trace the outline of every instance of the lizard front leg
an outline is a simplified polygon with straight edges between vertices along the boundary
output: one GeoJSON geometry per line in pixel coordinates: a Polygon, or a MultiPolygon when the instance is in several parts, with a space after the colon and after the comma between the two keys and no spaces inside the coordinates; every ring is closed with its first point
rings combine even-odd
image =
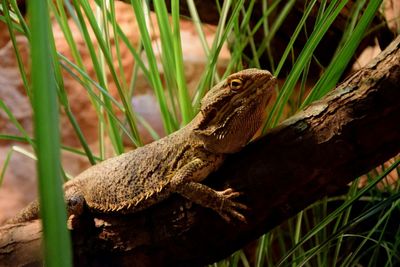
{"type": "Polygon", "coordinates": [[[210,167],[208,163],[203,160],[197,158],[182,167],[174,176],[171,181],[171,185],[173,190],[191,201],[204,207],[210,208],[217,212],[223,219],[229,222],[233,219],[236,219],[245,222],[245,217],[237,209],[248,209],[245,205],[232,200],[241,194],[230,188],[222,191],[217,191],[207,186],[195,181],[202,181],[208,174],[212,172],[214,168],[210,167]]]}

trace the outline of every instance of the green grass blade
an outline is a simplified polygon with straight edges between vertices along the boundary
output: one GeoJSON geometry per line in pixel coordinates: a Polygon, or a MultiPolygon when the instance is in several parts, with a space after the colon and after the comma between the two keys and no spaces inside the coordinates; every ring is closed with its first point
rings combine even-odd
{"type": "MultiPolygon", "coordinates": [[[[127,119],[128,124],[133,135],[137,143],[142,144],[136,125],[136,119],[130,101],[128,100],[128,96],[129,92],[123,88],[119,78],[113,64],[112,55],[109,43],[105,41],[110,38],[104,38],[102,29],[99,26],[97,22],[89,4],[87,1],[81,1],[80,4],[83,9],[93,31],[95,35],[102,52],[101,55],[103,55],[111,75],[115,84],[120,98],[124,107],[124,113],[127,119]]],[[[122,152],[123,148],[122,141],[117,129],[116,124],[112,119],[110,124],[112,131],[110,132],[120,152],[122,152]]],[[[107,11],[102,11],[106,14],[102,15],[105,21],[107,17],[107,11]]],[[[107,32],[107,28],[106,26],[102,28],[106,34],[107,32]]]]}
{"type": "MultiPolygon", "coordinates": [[[[67,94],[64,88],[64,83],[60,65],[54,39],[51,39],[50,42],[51,49],[53,57],[54,69],[54,74],[56,81],[58,90],[57,90],[59,98],[60,103],[62,106],[69,120],[75,131],[82,146],[86,152],[89,161],[92,165],[96,164],[93,154],[79,126],[73,114],[69,103],[67,94]]],[[[50,38],[54,38],[51,34],[50,38]]]]}
{"type": "Polygon", "coordinates": [[[178,97],[181,111],[182,115],[182,121],[184,126],[191,121],[193,117],[193,109],[191,105],[191,100],[189,96],[188,89],[186,85],[185,74],[184,70],[183,57],[181,44],[180,29],[179,6],[179,0],[172,0],[172,9],[173,33],[173,46],[174,50],[176,75],[177,80],[178,92],[178,97]]]}
{"type": "Polygon", "coordinates": [[[18,4],[16,0],[10,0],[9,2],[14,12],[17,17],[18,24],[21,25],[23,32],[28,39],[30,39],[30,31],[28,26],[26,22],[25,21],[24,17],[21,13],[19,9],[18,4]]]}
{"type": "MultiPolygon", "coordinates": [[[[80,28],[90,55],[96,75],[100,85],[104,88],[108,88],[104,74],[102,71],[101,65],[98,58],[91,40],[89,32],[85,24],[86,22],[82,13],[81,9],[81,5],[85,11],[91,15],[88,19],[92,26],[96,23],[90,7],[91,6],[87,7],[87,1],[82,1],[78,2],[77,0],[73,0],[74,5],[77,18],[78,27],[80,28]]],[[[113,118],[109,118],[109,132],[110,138],[116,153],[120,154],[124,151],[122,140],[119,135],[117,124],[113,118]]],[[[111,104],[107,98],[103,98],[105,99],[105,103],[110,110],[112,110],[111,104]]],[[[101,39],[98,27],[96,32],[97,32],[96,38],[101,39]]],[[[101,125],[105,119],[99,116],[101,125]]],[[[103,42],[99,42],[102,40],[98,40],[99,44],[103,44],[103,49],[105,45],[103,42]]]]}
{"type": "MultiPolygon", "coordinates": [[[[24,143],[28,143],[27,142],[26,138],[19,136],[3,134],[0,134],[0,140],[15,141],[24,143]]],[[[61,149],[65,151],[69,152],[82,156],[86,156],[86,154],[84,151],[71,147],[63,145],[61,145],[61,149]]],[[[101,159],[100,157],[96,156],[94,156],[94,157],[96,161],[100,161],[101,159]]],[[[31,139],[31,140],[35,145],[36,147],[36,141],[35,139],[31,139]]]]}
{"type": "MultiPolygon", "coordinates": [[[[375,225],[370,229],[368,233],[363,240],[354,251],[353,255],[349,259],[350,262],[354,261],[356,255],[360,253],[367,241],[371,239],[371,236],[377,233],[378,228],[381,224],[385,223],[392,214],[394,209],[398,209],[400,202],[399,200],[400,196],[400,192],[396,193],[391,195],[391,196],[375,205],[368,210],[364,212],[356,218],[351,221],[347,225],[342,228],[346,229],[364,220],[367,218],[372,216],[380,210],[390,205],[391,205],[390,209],[379,216],[377,216],[379,219],[375,225]]],[[[385,233],[383,230],[381,234],[385,233]]]]}
{"type": "Polygon", "coordinates": [[[135,15],[138,25],[142,40],[143,45],[149,64],[150,72],[153,74],[150,76],[152,85],[154,89],[156,97],[159,103],[161,113],[164,127],[167,133],[171,133],[176,130],[173,123],[170,113],[168,109],[166,100],[162,84],[157,65],[157,62],[151,45],[151,41],[149,33],[147,27],[145,18],[143,12],[141,1],[131,0],[131,4],[134,10],[135,15]]]}
{"type": "MultiPolygon", "coordinates": [[[[98,106],[101,106],[106,111],[108,116],[115,121],[115,122],[119,127],[128,137],[136,146],[140,146],[136,141],[129,131],[125,127],[123,123],[118,119],[114,111],[109,108],[109,103],[105,103],[104,97],[103,99],[92,91],[93,90],[88,90],[88,92],[93,99],[94,99],[98,106]]],[[[103,88],[94,81],[86,74],[70,61],[66,58],[61,55],[58,56],[70,65],[74,67],[80,74],[94,85],[94,87],[99,89],[102,93],[105,89],[103,88]]],[[[81,78],[73,72],[62,63],[61,64],[65,70],[80,83],[84,84],[81,78]]],[[[114,102],[117,107],[121,110],[123,110],[123,108],[113,97],[106,92],[103,96],[107,97],[108,101],[114,102]]],[[[102,117],[99,118],[102,119],[102,117]]]]}
{"type": "Polygon", "coordinates": [[[26,141],[27,142],[31,145],[34,150],[36,150],[36,145],[33,141],[32,143],[32,139],[15,117],[13,113],[11,111],[5,104],[3,101],[3,100],[0,99],[0,109],[4,111],[8,117],[10,121],[19,131],[22,134],[26,141]]]}
{"type": "Polygon", "coordinates": [[[264,235],[259,239],[256,254],[255,267],[260,267],[264,266],[264,261],[266,257],[266,244],[268,240],[268,235],[264,235]]]}
{"type": "Polygon", "coordinates": [[[144,117],[139,114],[138,113],[137,118],[138,120],[149,133],[153,140],[157,140],[161,138],[160,137],[156,131],[153,128],[147,121],[144,117]]]}
{"type": "MultiPolygon", "coordinates": [[[[271,65],[271,69],[273,73],[275,68],[274,66],[276,65],[273,59],[272,53],[270,49],[270,43],[274,36],[281,26],[285,21],[286,18],[293,7],[296,1],[297,0],[289,0],[291,1],[287,1],[284,7],[279,13],[277,17],[274,21],[272,25],[269,25],[269,26],[265,33],[265,37],[263,42],[261,44],[257,49],[257,53],[260,57],[264,52],[266,48],[267,50],[268,59],[271,65]]],[[[281,1],[274,1],[272,5],[276,3],[281,1]]]]}
{"type": "MultiPolygon", "coordinates": [[[[64,9],[64,3],[60,0],[56,0],[56,3],[50,2],[50,6],[55,18],[59,25],[64,35],[65,39],[69,46],[73,58],[77,64],[81,69],[85,69],[82,58],[78,50],[77,45],[73,37],[72,32],[68,23],[68,18],[64,9]]],[[[76,119],[73,114],[69,104],[67,98],[63,98],[65,101],[61,101],[67,116],[76,133],[81,144],[84,149],[91,164],[95,164],[95,160],[93,155],[76,119]]],[[[88,91],[92,90],[90,83],[85,80],[80,84],[88,91]]],[[[89,94],[90,101],[94,107],[97,114],[99,116],[98,106],[94,100],[89,94]]]]}
{"type": "Polygon", "coordinates": [[[72,266],[72,258],[70,237],[66,225],[67,218],[62,188],[59,135],[59,127],[57,100],[57,93],[53,69],[52,56],[48,52],[52,50],[49,44],[51,40],[50,22],[47,1],[37,1],[28,3],[29,16],[31,25],[31,51],[32,69],[33,106],[35,116],[34,121],[37,144],[38,169],[41,215],[43,225],[44,241],[44,255],[46,266],[72,266]]]}
{"type": "Polygon", "coordinates": [[[224,44],[232,30],[235,22],[237,21],[237,18],[244,3],[244,0],[240,0],[235,3],[232,11],[229,13],[229,10],[231,6],[231,1],[226,1],[223,3],[222,14],[218,25],[217,30],[216,36],[214,40],[205,70],[206,70],[202,77],[197,90],[195,96],[193,100],[193,107],[198,110],[200,102],[206,91],[206,89],[210,89],[212,82],[212,76],[213,78],[216,71],[216,64],[221,50],[224,44]],[[229,20],[226,22],[229,14],[230,14],[229,20]]]}
{"type": "MultiPolygon", "coordinates": [[[[2,0],[2,6],[4,10],[5,17],[5,21],[9,30],[10,38],[11,39],[17,60],[18,66],[22,80],[24,87],[26,93],[31,103],[32,103],[32,96],[31,89],[28,82],[27,75],[25,69],[17,44],[16,37],[14,31],[15,29],[11,20],[10,12],[8,6],[7,0],[2,0]]],[[[28,29],[25,33],[29,33],[28,29]]],[[[27,35],[28,40],[29,39],[29,35],[27,35]]],[[[23,18],[22,22],[24,22],[23,18]]],[[[19,19],[20,21],[21,22],[21,19],[19,19]]]]}
{"type": "Polygon", "coordinates": [[[2,183],[4,179],[5,173],[6,171],[10,160],[13,152],[14,150],[11,148],[10,148],[7,153],[4,161],[3,166],[1,169],[0,174],[0,188],[2,184],[2,183]]]}
{"type": "MultiPolygon", "coordinates": [[[[176,65],[175,61],[173,44],[172,31],[170,25],[169,15],[164,1],[154,1],[154,12],[156,16],[159,29],[161,47],[156,48],[160,51],[161,60],[169,98],[168,99],[173,111],[175,118],[178,118],[176,99],[175,95],[177,90],[176,71],[174,67],[172,68],[170,67],[176,65]]],[[[148,12],[147,6],[143,6],[146,16],[148,20],[148,24],[153,31],[156,31],[148,12]]]]}
{"type": "Polygon", "coordinates": [[[400,160],[398,160],[395,162],[378,177],[364,188],[362,189],[355,195],[344,203],[338,208],[328,216],[326,217],[317,225],[310,231],[292,248],[290,250],[280,261],[279,266],[288,260],[288,259],[294,252],[297,249],[307,241],[309,240],[330,223],[341,213],[351,206],[354,202],[358,200],[370,190],[376,186],[383,178],[396,168],[400,164],[400,160]]]}
{"type": "MultiPolygon", "coordinates": [[[[78,81],[84,86],[88,83],[92,85],[86,88],[89,94],[95,94],[91,86],[92,86],[101,92],[105,97],[119,109],[123,112],[123,107],[116,99],[111,96],[111,94],[98,83],[91,78],[85,71],[62,54],[58,54],[59,61],[60,59],[61,61],[61,66],[67,71],[78,81]],[[79,76],[75,74],[73,70],[74,70],[83,78],[79,78],[79,76]],[[68,64],[64,64],[64,63],[64,62],[68,64]]],[[[97,103],[97,101],[94,102],[97,103]]]]}
{"type": "MultiPolygon", "coordinates": [[[[352,220],[324,241],[319,243],[319,245],[313,248],[311,253],[299,264],[295,266],[303,266],[307,262],[313,257],[317,255],[319,251],[323,250],[332,240],[337,238],[343,233],[355,227],[356,225],[370,217],[379,217],[379,219],[375,226],[374,226],[358,247],[352,254],[352,256],[347,260],[351,263],[367,241],[371,239],[372,234],[376,233],[377,228],[384,222],[386,221],[388,216],[392,213],[393,209],[397,207],[395,203],[399,204],[400,193],[398,193],[390,196],[390,197],[374,206],[352,220]],[[382,216],[376,216],[376,213],[390,206],[393,206],[382,216]]],[[[354,266],[353,263],[349,265],[354,266]]],[[[320,266],[326,266],[325,264],[320,266]]]]}
{"type": "Polygon", "coordinates": [[[332,1],[328,9],[326,18],[316,25],[314,30],[308,40],[295,63],[280,92],[278,95],[277,99],[272,108],[265,125],[263,129],[263,133],[269,127],[274,127],[278,123],[283,111],[284,107],[293,91],[298,80],[305,66],[307,66],[307,63],[313,55],[313,53],[321,40],[335,19],[342,9],[347,4],[348,0],[342,0],[338,5],[337,2],[339,1],[332,1]],[[332,12],[328,11],[332,10],[332,12]]]}
{"type": "Polygon", "coordinates": [[[339,80],[353,56],[367,29],[379,8],[383,0],[378,0],[376,1],[370,1],[359,22],[350,36],[340,51],[335,57],[332,61],[307,98],[304,102],[302,106],[303,107],[307,105],[313,101],[322,97],[330,90],[334,87],[339,80]]]}
{"type": "Polygon", "coordinates": [[[25,32],[21,25],[20,25],[18,17],[14,12],[10,12],[10,10],[7,5],[7,7],[3,6],[3,2],[0,6],[0,21],[1,21],[7,24],[10,23],[11,27],[12,28],[18,32],[25,34],[25,32]],[[9,16],[11,20],[11,22],[4,16],[2,15],[6,12],[9,14],[6,16],[9,16]]]}
{"type": "Polygon", "coordinates": [[[306,20],[314,7],[317,0],[313,0],[309,3],[308,3],[307,7],[304,12],[302,17],[295,29],[285,50],[282,56],[274,73],[277,77],[278,76],[290,52],[293,48],[293,45],[301,31],[304,27],[306,20]]]}
{"type": "MultiPolygon", "coordinates": [[[[252,27],[249,33],[247,25],[242,23],[245,29],[248,34],[244,35],[244,31],[240,29],[238,25],[240,21],[234,23],[235,42],[231,44],[232,48],[231,49],[231,58],[227,67],[226,73],[231,73],[235,70],[242,69],[244,68],[243,64],[244,50],[249,43],[250,42],[254,43],[254,36],[259,29],[263,26],[266,27],[269,15],[274,11],[279,3],[279,1],[275,1],[270,7],[265,9],[263,13],[262,17],[260,17],[257,23],[252,27]]],[[[246,61],[258,61],[258,59],[246,59],[246,61]]],[[[253,56],[257,54],[253,52],[253,56]]],[[[246,9],[246,15],[248,12],[246,9]]],[[[269,34],[265,34],[266,36],[269,34]]]]}
{"type": "Polygon", "coordinates": [[[210,49],[207,42],[203,29],[202,30],[203,25],[204,24],[202,24],[195,5],[194,0],[187,0],[188,8],[193,22],[200,40],[202,46],[206,57],[208,58],[209,57],[210,49]]]}
{"type": "MultiPolygon", "coordinates": [[[[122,85],[123,88],[128,88],[127,81],[124,69],[123,70],[123,65],[122,60],[123,56],[121,55],[120,42],[118,35],[117,22],[115,10],[115,2],[113,1],[109,1],[110,8],[110,12],[106,12],[108,18],[111,23],[114,38],[114,46],[116,50],[116,57],[118,61],[118,65],[119,75],[121,77],[122,85]],[[108,15],[109,13],[110,15],[109,17],[108,15]]],[[[130,95],[128,92],[128,99],[130,99],[130,95]]]]}
{"type": "MultiPolygon", "coordinates": [[[[350,206],[343,214],[339,214],[336,221],[335,225],[332,232],[336,232],[339,228],[340,225],[344,225],[347,224],[350,219],[351,211],[352,211],[352,207],[350,206]]],[[[337,260],[339,259],[340,255],[340,250],[342,246],[343,240],[343,235],[339,235],[341,236],[338,236],[338,240],[336,244],[333,261],[333,266],[337,266],[337,260]]],[[[347,195],[350,200],[357,192],[359,181],[359,179],[356,179],[351,186],[348,194],[347,195]]]]}

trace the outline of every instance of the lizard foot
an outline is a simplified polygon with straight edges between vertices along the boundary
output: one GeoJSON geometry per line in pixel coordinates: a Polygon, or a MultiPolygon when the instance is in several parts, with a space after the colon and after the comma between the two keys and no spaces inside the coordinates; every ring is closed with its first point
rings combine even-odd
{"type": "Polygon", "coordinates": [[[221,217],[226,221],[230,223],[233,218],[242,222],[246,222],[245,216],[237,209],[246,210],[249,208],[247,206],[241,203],[231,200],[239,196],[242,193],[234,191],[231,187],[222,191],[216,191],[221,200],[219,209],[216,210],[221,217]]]}
{"type": "Polygon", "coordinates": [[[222,191],[217,191],[203,184],[195,182],[187,182],[181,184],[176,188],[178,193],[197,204],[198,204],[204,207],[210,208],[219,214],[225,221],[230,222],[234,219],[235,220],[243,222],[246,222],[245,216],[241,212],[240,210],[248,210],[247,206],[238,202],[233,199],[241,195],[240,193],[235,191],[231,188],[226,189],[222,191]]]}

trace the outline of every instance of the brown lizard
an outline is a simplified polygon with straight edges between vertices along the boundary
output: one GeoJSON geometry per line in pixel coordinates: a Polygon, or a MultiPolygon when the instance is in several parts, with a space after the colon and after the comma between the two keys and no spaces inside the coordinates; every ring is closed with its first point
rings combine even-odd
{"type": "MultiPolygon", "coordinates": [[[[250,141],[262,123],[265,108],[273,93],[274,77],[267,71],[255,69],[247,69],[231,75],[211,89],[202,100],[200,111],[188,125],[178,131],[159,140],[129,152],[106,160],[88,169],[73,179],[64,184],[65,199],[67,204],[68,214],[78,216],[82,213],[85,205],[92,211],[108,213],[133,213],[144,209],[165,199],[173,193],[177,193],[195,203],[214,210],[223,218],[228,221],[234,218],[242,221],[246,219],[239,210],[247,207],[232,200],[240,194],[229,188],[222,191],[216,191],[200,182],[219,167],[227,154],[237,152],[250,141]]],[[[16,223],[37,219],[39,214],[39,206],[38,201],[34,201],[8,223],[16,223]]]]}

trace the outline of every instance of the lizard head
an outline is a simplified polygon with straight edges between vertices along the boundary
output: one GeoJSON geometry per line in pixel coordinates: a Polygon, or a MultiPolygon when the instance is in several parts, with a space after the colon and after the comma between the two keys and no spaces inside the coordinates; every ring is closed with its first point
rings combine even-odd
{"type": "Polygon", "coordinates": [[[207,93],[201,102],[201,106],[199,115],[199,119],[193,133],[202,140],[206,149],[216,153],[232,153],[238,151],[249,142],[261,125],[264,117],[264,111],[267,104],[274,92],[273,87],[277,81],[270,72],[264,70],[254,69],[248,69],[229,75],[226,79],[215,86],[207,93]]]}

